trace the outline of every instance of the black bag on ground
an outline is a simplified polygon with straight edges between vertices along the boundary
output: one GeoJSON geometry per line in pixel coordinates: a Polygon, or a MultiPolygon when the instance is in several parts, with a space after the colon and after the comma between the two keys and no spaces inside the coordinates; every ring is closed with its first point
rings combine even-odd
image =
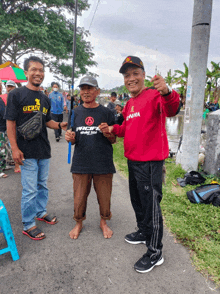
{"type": "Polygon", "coordinates": [[[216,184],[207,184],[209,185],[204,185],[200,186],[193,190],[187,192],[187,196],[191,203],[212,204],[211,203],[215,206],[220,206],[220,185],[216,184]]]}
{"type": "Polygon", "coordinates": [[[202,176],[199,172],[193,171],[189,171],[191,172],[187,173],[184,175],[186,184],[195,185],[204,183],[206,179],[203,177],[202,176]]]}
{"type": "Polygon", "coordinates": [[[181,178],[177,178],[177,181],[181,187],[185,187],[187,184],[194,185],[200,184],[204,183],[206,179],[203,177],[202,176],[199,172],[195,171],[191,171],[185,174],[183,179],[181,178]]]}

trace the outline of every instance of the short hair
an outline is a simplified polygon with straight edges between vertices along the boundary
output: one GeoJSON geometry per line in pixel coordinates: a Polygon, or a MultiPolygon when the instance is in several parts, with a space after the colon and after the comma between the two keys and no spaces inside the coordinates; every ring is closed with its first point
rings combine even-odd
{"type": "Polygon", "coordinates": [[[60,87],[58,82],[52,82],[51,85],[52,88],[54,85],[57,85],[59,89],[60,87]]]}
{"type": "Polygon", "coordinates": [[[118,105],[121,109],[122,110],[123,110],[123,106],[120,104],[116,104],[117,107],[118,105]]]}
{"type": "Polygon", "coordinates": [[[30,67],[30,63],[31,61],[35,62],[38,62],[42,64],[44,68],[45,66],[44,61],[38,57],[36,56],[30,56],[30,57],[24,60],[24,62],[23,66],[25,71],[28,71],[29,65],[30,67]]]}
{"type": "Polygon", "coordinates": [[[117,97],[117,96],[116,92],[112,92],[111,95],[111,97],[117,97]]]}

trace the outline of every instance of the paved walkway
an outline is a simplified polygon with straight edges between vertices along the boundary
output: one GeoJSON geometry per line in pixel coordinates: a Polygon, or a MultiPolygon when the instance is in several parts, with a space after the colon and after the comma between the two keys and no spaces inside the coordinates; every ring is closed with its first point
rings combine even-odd
{"type": "MultiPolygon", "coordinates": [[[[67,144],[63,138],[59,143],[55,142],[53,131],[49,129],[49,136],[52,148],[52,155],[49,180],[48,184],[50,192],[50,197],[48,205],[48,211],[57,215],[60,223],[52,226],[39,222],[39,226],[45,233],[47,237],[41,241],[33,241],[22,234],[22,228],[20,210],[20,202],[21,192],[20,175],[16,174],[12,170],[8,172],[10,177],[0,180],[1,189],[0,196],[8,211],[21,260],[13,262],[9,253],[0,256],[0,294],[39,293],[43,294],[50,293],[57,293],[110,294],[197,294],[220,293],[219,289],[213,291],[214,286],[198,273],[191,264],[189,253],[183,246],[174,243],[173,238],[166,229],[163,238],[164,248],[163,254],[165,261],[163,265],[155,268],[147,274],[136,273],[133,268],[134,263],[147,251],[144,244],[130,245],[124,241],[124,235],[133,231],[136,227],[134,214],[129,199],[127,179],[117,173],[114,177],[112,200],[112,220],[108,223],[114,232],[113,238],[105,240],[99,227],[99,211],[94,189],[89,197],[87,212],[87,218],[84,224],[84,228],[78,240],[71,240],[68,235],[74,224],[72,217],[73,211],[72,179],[69,171],[71,166],[67,164],[67,144]]],[[[5,244],[4,238],[0,234],[0,247],[5,244]]]]}

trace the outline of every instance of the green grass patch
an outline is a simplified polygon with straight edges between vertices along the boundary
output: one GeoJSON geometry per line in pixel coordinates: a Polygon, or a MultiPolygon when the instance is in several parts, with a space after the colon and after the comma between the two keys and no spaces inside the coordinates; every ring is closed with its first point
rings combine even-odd
{"type": "MultiPolygon", "coordinates": [[[[165,225],[173,235],[174,241],[182,244],[190,250],[192,260],[195,267],[199,271],[207,278],[215,282],[217,286],[220,286],[220,207],[216,207],[211,204],[210,205],[200,204],[191,204],[187,197],[186,192],[195,188],[196,186],[187,185],[185,188],[178,186],[176,179],[179,177],[183,178],[186,172],[180,166],[175,164],[174,160],[168,159],[166,161],[166,185],[163,185],[163,198],[161,205],[165,225]]],[[[128,177],[127,159],[124,156],[123,139],[117,138],[118,143],[113,145],[114,153],[114,162],[118,171],[120,171],[124,176],[128,177]]],[[[220,180],[215,177],[207,176],[205,184],[209,184],[213,180],[220,182],[220,180]]]]}

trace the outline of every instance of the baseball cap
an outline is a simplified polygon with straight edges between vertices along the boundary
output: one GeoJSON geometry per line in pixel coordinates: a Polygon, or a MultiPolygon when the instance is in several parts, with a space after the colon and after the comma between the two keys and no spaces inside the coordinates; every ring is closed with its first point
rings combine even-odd
{"type": "Polygon", "coordinates": [[[80,84],[77,86],[80,87],[84,85],[89,85],[94,87],[98,87],[98,83],[96,79],[94,77],[90,76],[86,76],[84,77],[80,80],[80,84]]]}
{"type": "Polygon", "coordinates": [[[139,57],[133,56],[128,56],[123,62],[121,67],[119,71],[119,73],[125,73],[125,71],[128,67],[132,65],[142,68],[144,71],[144,67],[143,63],[139,57]]]}
{"type": "Polygon", "coordinates": [[[10,80],[9,79],[6,83],[6,86],[11,86],[16,87],[16,83],[14,81],[10,80]]]}

